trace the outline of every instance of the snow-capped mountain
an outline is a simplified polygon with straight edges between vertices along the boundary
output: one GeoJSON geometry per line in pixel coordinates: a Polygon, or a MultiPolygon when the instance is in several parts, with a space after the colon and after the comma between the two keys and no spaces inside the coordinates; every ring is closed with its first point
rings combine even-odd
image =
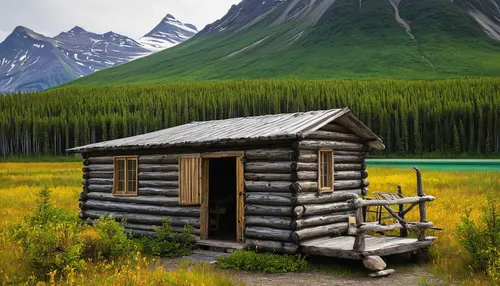
{"type": "Polygon", "coordinates": [[[153,30],[138,40],[145,46],[149,46],[154,50],[161,50],[172,47],[194,36],[198,31],[194,25],[190,24],[185,24],[176,19],[175,17],[170,14],[168,14],[153,30]]]}
{"type": "Polygon", "coordinates": [[[188,24],[183,24],[170,15],[166,16],[158,26],[139,41],[134,40],[128,37],[112,32],[101,34],[89,32],[82,28],[77,26],[52,38],[37,33],[25,27],[19,26],[0,44],[0,93],[15,92],[40,91],[87,75],[94,72],[122,64],[178,44],[192,37],[197,32],[196,27],[188,24]]]}

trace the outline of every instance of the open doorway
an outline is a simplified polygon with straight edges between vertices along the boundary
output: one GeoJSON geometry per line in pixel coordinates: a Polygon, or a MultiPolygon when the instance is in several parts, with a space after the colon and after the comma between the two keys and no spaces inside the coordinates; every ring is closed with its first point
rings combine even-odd
{"type": "Polygon", "coordinates": [[[230,241],[237,241],[237,181],[236,158],[213,158],[209,159],[208,201],[208,239],[230,241]]]}

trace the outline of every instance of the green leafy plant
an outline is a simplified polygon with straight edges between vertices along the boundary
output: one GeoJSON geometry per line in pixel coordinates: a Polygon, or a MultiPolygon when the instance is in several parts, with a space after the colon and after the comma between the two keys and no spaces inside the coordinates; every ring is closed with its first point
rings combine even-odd
{"type": "Polygon", "coordinates": [[[23,258],[33,267],[43,271],[64,269],[67,266],[77,269],[81,269],[85,263],[80,257],[83,250],[83,243],[79,234],[82,227],[80,222],[76,217],[72,216],[64,210],[54,207],[50,201],[50,192],[46,187],[39,192],[39,200],[33,213],[26,216],[22,223],[16,224],[10,226],[8,232],[10,240],[20,244],[24,251],[23,258]]]}
{"type": "Polygon", "coordinates": [[[499,214],[500,208],[498,200],[494,194],[487,195],[488,204],[483,209],[480,223],[475,222],[471,217],[469,209],[466,213],[458,227],[457,230],[459,236],[460,242],[471,255],[471,265],[473,270],[483,272],[498,282],[500,282],[500,216],[499,214]]]}
{"type": "Polygon", "coordinates": [[[169,220],[164,220],[162,226],[154,228],[157,234],[157,237],[148,236],[144,236],[137,239],[138,244],[140,247],[142,252],[145,253],[157,256],[166,257],[180,257],[191,253],[193,245],[193,236],[191,233],[193,229],[191,226],[186,225],[181,233],[175,232],[173,229],[169,220]]]}
{"type": "Polygon", "coordinates": [[[284,255],[269,253],[257,253],[252,251],[236,250],[232,255],[224,257],[219,257],[218,264],[222,269],[232,269],[273,273],[299,272],[307,269],[309,264],[305,256],[299,254],[295,255],[284,255]]]}
{"type": "Polygon", "coordinates": [[[127,257],[133,254],[136,248],[134,242],[128,238],[123,227],[112,217],[102,217],[98,220],[94,221],[93,226],[87,228],[82,232],[82,236],[85,247],[84,256],[88,258],[101,259],[101,258],[114,260],[120,257],[127,257]]]}

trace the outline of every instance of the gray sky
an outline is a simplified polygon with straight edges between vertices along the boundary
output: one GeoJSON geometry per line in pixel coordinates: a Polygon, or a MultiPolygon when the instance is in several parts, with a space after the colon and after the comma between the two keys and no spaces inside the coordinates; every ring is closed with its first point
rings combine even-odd
{"type": "Polygon", "coordinates": [[[194,24],[200,30],[206,25],[222,17],[230,8],[232,4],[237,4],[241,0],[112,0],[0,0],[0,43],[8,36],[16,26],[22,25],[47,36],[52,37],[77,25],[89,31],[100,33],[111,31],[137,39],[147,33],[157,25],[165,15],[170,13],[182,22],[194,24]]]}

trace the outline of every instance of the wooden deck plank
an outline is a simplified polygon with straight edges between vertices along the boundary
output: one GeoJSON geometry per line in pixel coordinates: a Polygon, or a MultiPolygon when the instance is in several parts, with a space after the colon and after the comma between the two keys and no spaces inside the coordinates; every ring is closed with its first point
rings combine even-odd
{"type": "Polygon", "coordinates": [[[436,238],[434,237],[427,237],[425,241],[419,241],[415,238],[387,237],[383,236],[379,237],[367,236],[365,238],[365,250],[360,252],[353,251],[354,240],[355,238],[351,236],[342,236],[340,237],[316,239],[305,242],[301,244],[302,251],[311,254],[350,259],[361,259],[366,256],[372,255],[385,256],[409,252],[420,249],[430,247],[432,243],[436,238]]]}

